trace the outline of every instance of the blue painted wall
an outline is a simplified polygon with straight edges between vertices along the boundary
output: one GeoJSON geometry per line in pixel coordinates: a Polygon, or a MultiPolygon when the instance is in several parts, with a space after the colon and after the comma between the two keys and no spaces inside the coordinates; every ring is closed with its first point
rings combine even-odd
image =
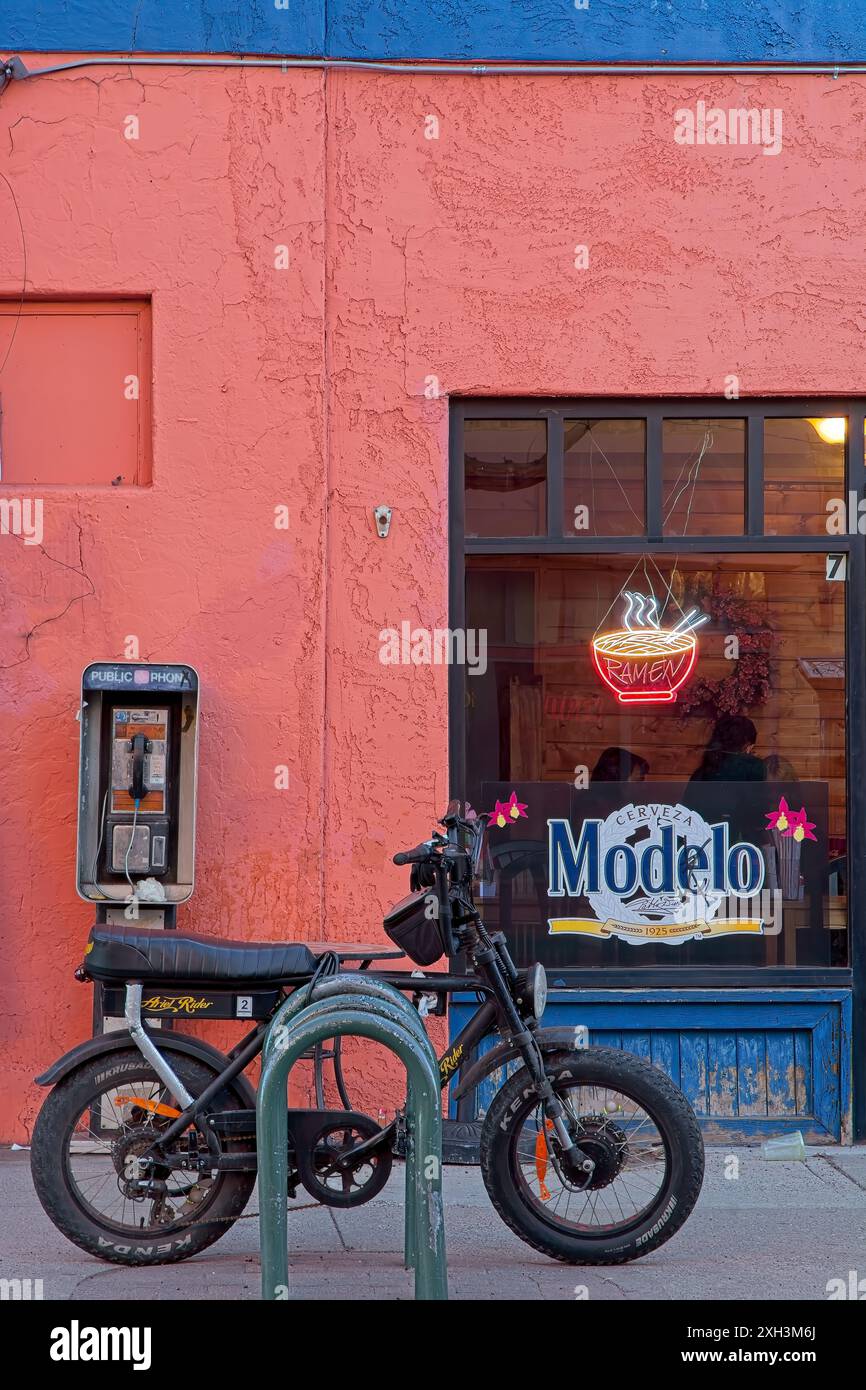
{"type": "Polygon", "coordinates": [[[287,0],[288,8],[278,9],[273,0],[2,0],[0,7],[0,50],[87,52],[188,52],[244,54],[321,54],[324,50],[324,16],[326,0],[287,0]]]}
{"type": "Polygon", "coordinates": [[[755,0],[744,6],[741,0],[590,0],[587,10],[576,10],[574,0],[430,0],[420,8],[401,0],[334,0],[329,5],[329,42],[333,53],[386,54],[393,57],[426,56],[443,57],[664,61],[706,60],[719,61],[796,60],[866,56],[866,11],[861,0],[810,0],[799,6],[788,0],[755,0]]]}
{"type": "Polygon", "coordinates": [[[0,49],[7,51],[204,52],[312,55],[371,58],[440,58],[638,61],[840,61],[866,59],[866,7],[861,0],[813,0],[795,5],[786,0],[680,0],[588,0],[588,9],[575,9],[575,0],[428,0],[417,6],[405,0],[167,0],[3,0],[0,16],[0,49]]]}

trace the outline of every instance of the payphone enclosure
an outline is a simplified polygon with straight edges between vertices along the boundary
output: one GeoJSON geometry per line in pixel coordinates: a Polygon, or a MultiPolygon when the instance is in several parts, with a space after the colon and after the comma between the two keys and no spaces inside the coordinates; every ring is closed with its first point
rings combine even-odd
{"type": "Polygon", "coordinates": [[[141,916],[173,922],[175,906],[190,899],[194,886],[195,834],[199,721],[197,672],[191,666],[176,664],[92,662],[82,676],[77,861],[77,890],[80,896],[103,907],[98,916],[111,922],[113,905],[121,911],[115,920],[124,921],[124,908],[134,899],[141,916]]]}

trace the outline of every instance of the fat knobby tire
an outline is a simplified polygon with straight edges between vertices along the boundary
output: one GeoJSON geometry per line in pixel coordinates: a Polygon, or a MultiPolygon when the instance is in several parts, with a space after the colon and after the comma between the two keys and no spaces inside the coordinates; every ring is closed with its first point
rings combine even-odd
{"type": "Polygon", "coordinates": [[[526,1202],[515,1175],[517,1138],[527,1116],[538,1104],[528,1072],[524,1067],[512,1075],[496,1095],[486,1115],[481,1137],[481,1167],[488,1194],[499,1215],[517,1235],[538,1251],[565,1263],[609,1265],[625,1263],[654,1251],[672,1237],[688,1218],[700,1194],[704,1168],[704,1146],[696,1116],[682,1093],[660,1069],[633,1055],[609,1048],[590,1048],[571,1053],[548,1055],[545,1068],[557,1091],[572,1084],[601,1086],[620,1091],[644,1107],[665,1139],[670,1156],[666,1180],[650,1208],[635,1219],[633,1229],[626,1225],[604,1236],[570,1232],[540,1214],[526,1202]]]}
{"type": "MultiPolygon", "coordinates": [[[[49,1219],[74,1245],[103,1260],[130,1266],[153,1265],[177,1262],[199,1253],[220,1238],[240,1216],[254,1186],[255,1173],[240,1171],[223,1173],[215,1180],[220,1186],[199,1222],[193,1215],[187,1224],[175,1223],[164,1231],[143,1232],[138,1239],[94,1220],[77,1202],[69,1181],[65,1159],[72,1125],[87,1107],[89,1100],[108,1087],[158,1079],[137,1050],[133,1048],[101,1056],[79,1066],[54,1087],[43,1104],[34,1128],[31,1147],[31,1171],[37,1195],[49,1219]]],[[[180,1079],[193,1096],[201,1093],[217,1073],[200,1060],[183,1054],[171,1053],[171,1061],[180,1079]]],[[[216,1095],[213,1110],[244,1108],[238,1096],[229,1089],[216,1095]]]]}

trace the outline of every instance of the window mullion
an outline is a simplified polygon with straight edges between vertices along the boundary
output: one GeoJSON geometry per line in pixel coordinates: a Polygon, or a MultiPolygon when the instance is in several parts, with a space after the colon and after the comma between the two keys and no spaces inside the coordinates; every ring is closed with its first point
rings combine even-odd
{"type": "Polygon", "coordinates": [[[764,430],[763,416],[758,413],[750,413],[747,420],[746,473],[746,535],[751,536],[762,536],[764,529],[764,473],[763,452],[764,430]]]}
{"type": "Polygon", "coordinates": [[[662,489],[662,465],[663,455],[662,432],[662,415],[660,409],[648,411],[646,425],[646,527],[648,539],[661,541],[663,534],[662,489]]]}
{"type": "Polygon", "coordinates": [[[555,538],[563,538],[563,476],[564,444],[564,421],[560,412],[552,410],[547,419],[547,528],[548,536],[555,538]]]}
{"type": "MultiPolygon", "coordinates": [[[[864,476],[864,412],[862,408],[854,409],[853,404],[848,416],[846,460],[847,466],[847,490],[856,492],[859,500],[866,478],[864,476]]],[[[854,534],[857,529],[856,523],[848,526],[850,533],[854,534]]]]}

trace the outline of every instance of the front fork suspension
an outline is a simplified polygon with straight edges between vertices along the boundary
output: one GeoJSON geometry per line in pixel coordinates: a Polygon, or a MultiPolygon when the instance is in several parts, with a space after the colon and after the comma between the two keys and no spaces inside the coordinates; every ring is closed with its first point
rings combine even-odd
{"type": "Polygon", "coordinates": [[[491,947],[475,952],[475,963],[482,967],[490,982],[495,997],[507,1019],[510,1031],[510,1041],[520,1052],[531,1075],[546,1118],[551,1123],[559,1151],[558,1157],[568,1172],[584,1185],[589,1183],[595,1168],[595,1162],[576,1142],[567,1122],[568,1111],[556,1094],[545,1068],[543,1056],[532,1033],[526,1026],[513,1001],[510,990],[503,976],[503,969],[495,949],[491,947]]]}

